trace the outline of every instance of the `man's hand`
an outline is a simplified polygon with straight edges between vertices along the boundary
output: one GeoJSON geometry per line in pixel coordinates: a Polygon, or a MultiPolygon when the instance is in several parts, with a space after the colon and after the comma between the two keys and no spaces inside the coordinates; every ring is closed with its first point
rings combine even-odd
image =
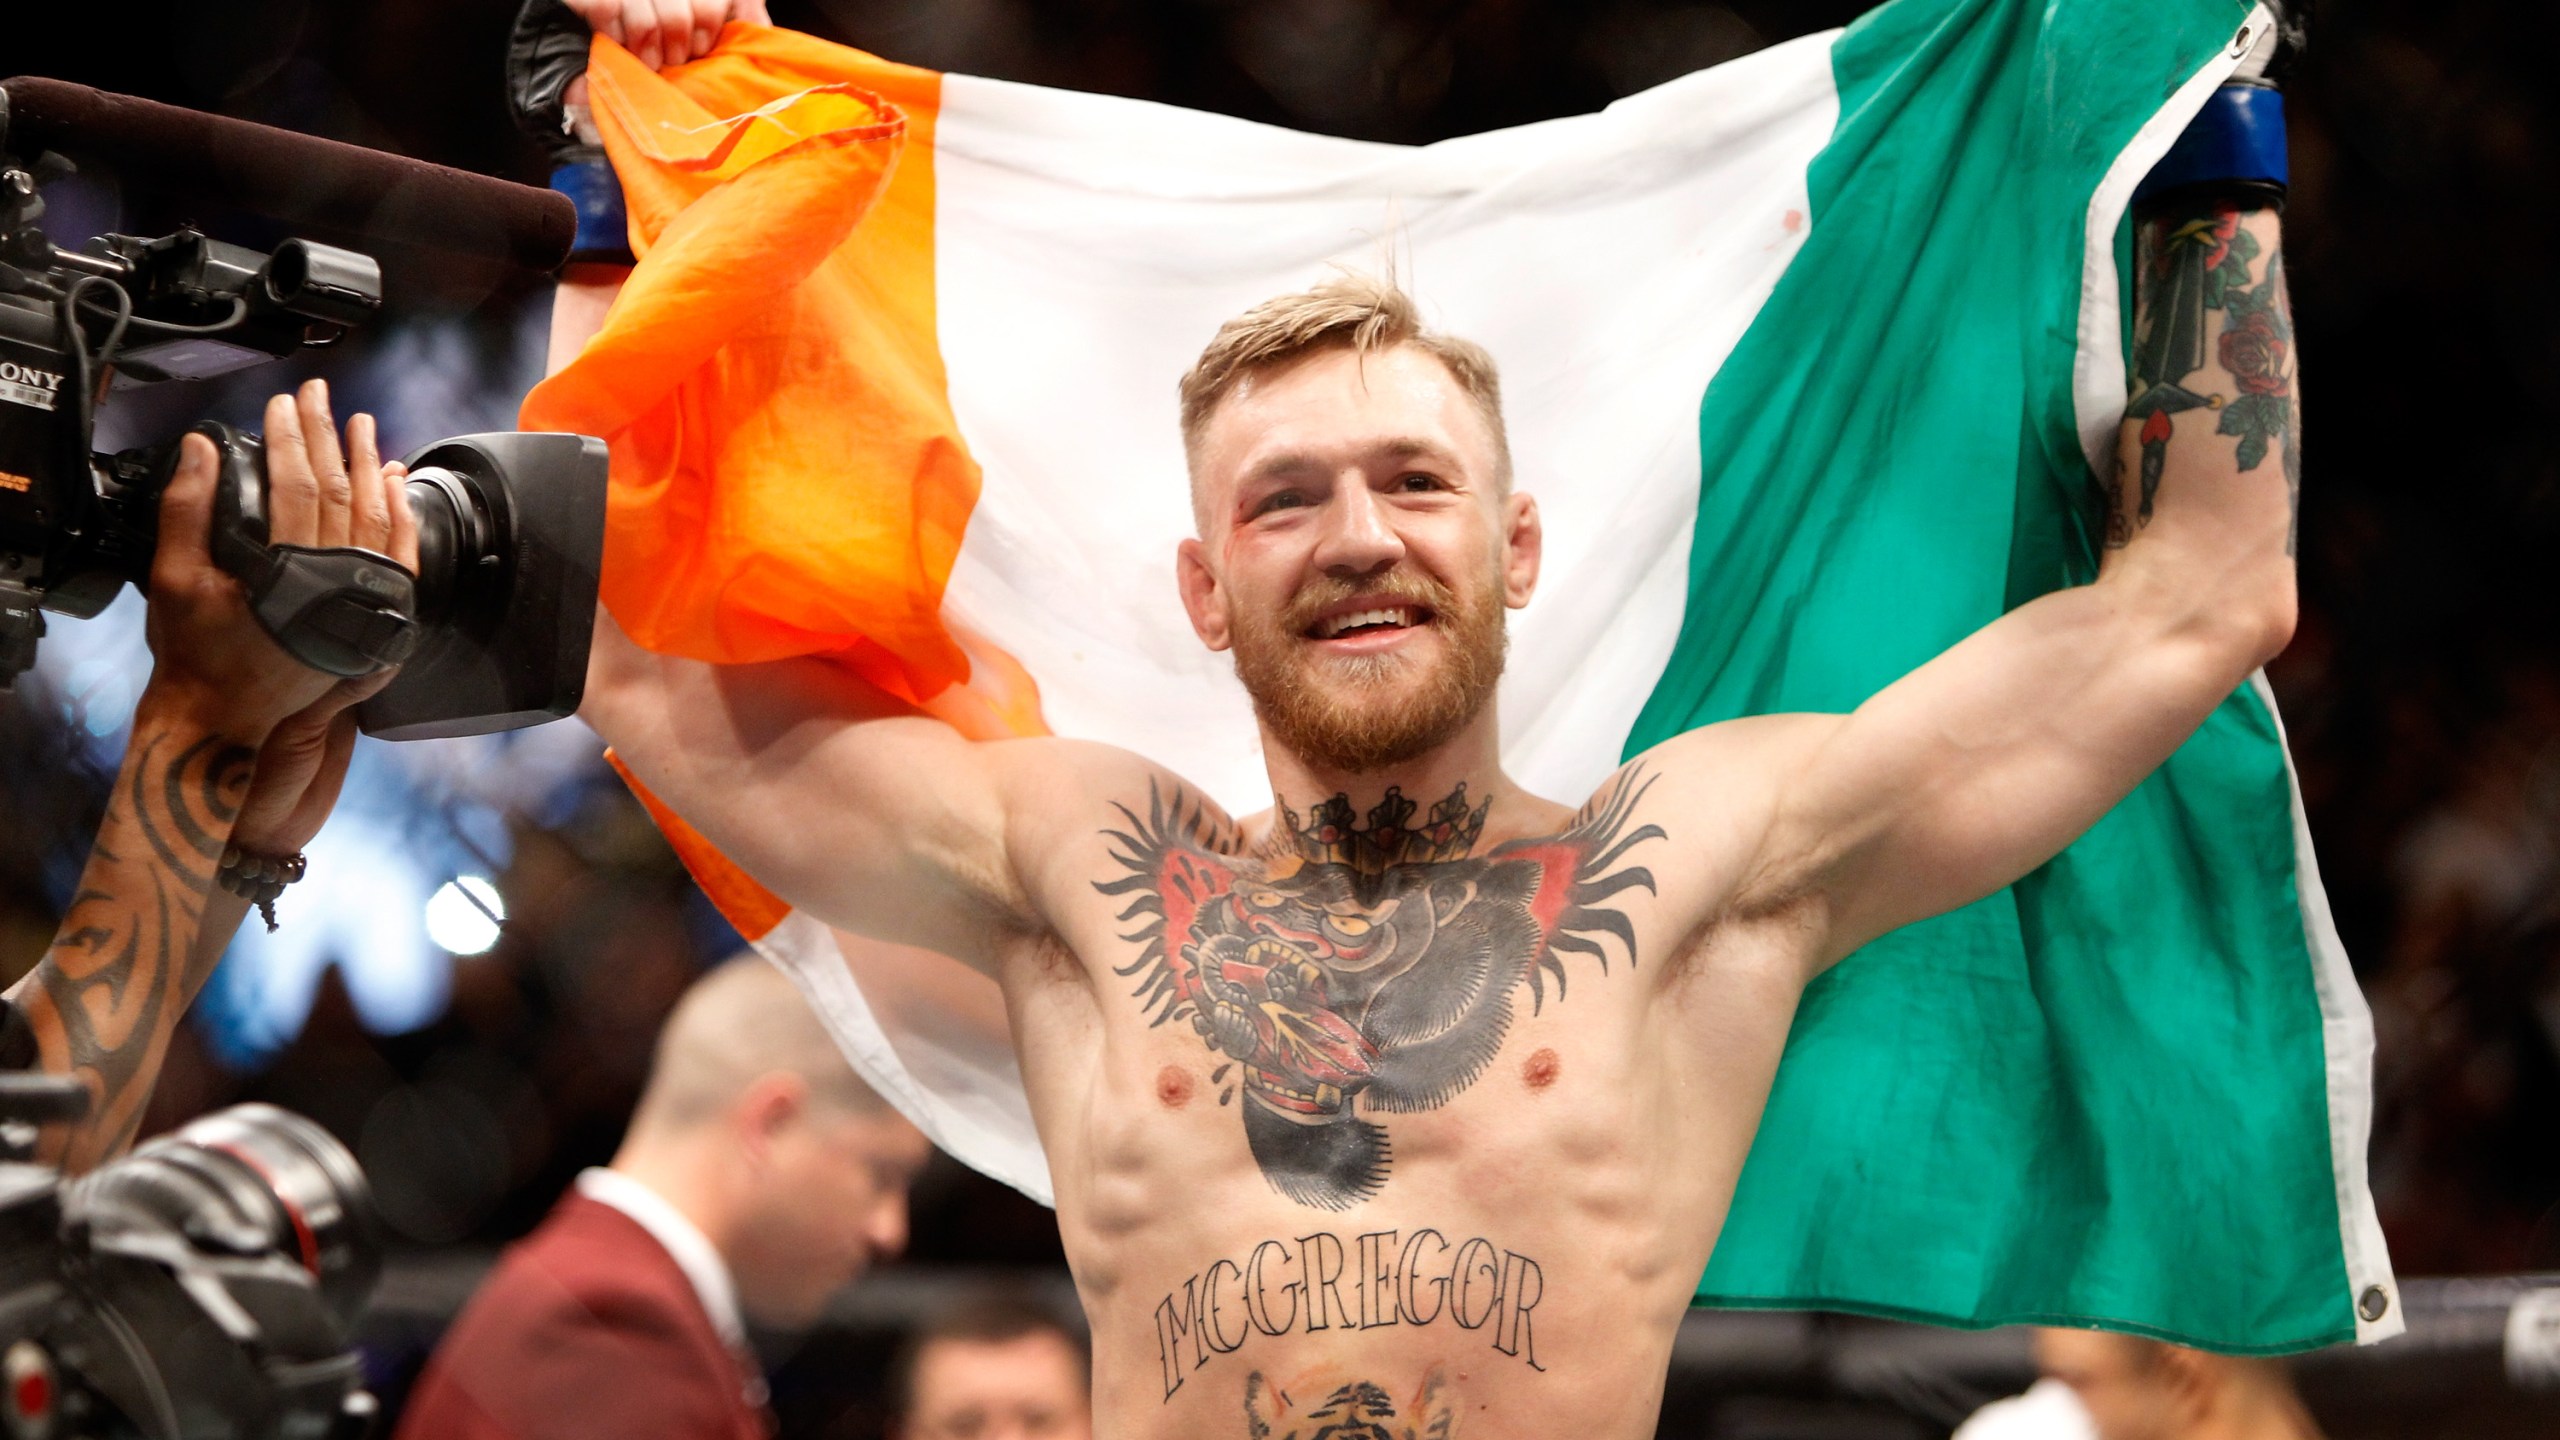
{"type": "Polygon", "coordinates": [[[653,70],[679,64],[710,52],[723,26],[731,20],[760,25],[771,25],[765,0],[564,0],[568,7],[585,19],[591,27],[620,43],[653,70]]]}
{"type": "MultiPolygon", "coordinates": [[[[388,673],[346,683],[297,662],[272,640],[253,615],[240,582],[212,562],[209,544],[217,461],[212,443],[192,433],[183,440],[179,463],[162,501],[158,543],[150,578],[147,634],[156,661],[144,704],[179,711],[212,732],[242,745],[261,746],[285,720],[325,708],[322,724],[388,682],[388,673]]],[[[354,546],[387,555],[415,573],[417,562],[415,522],[406,501],[403,466],[382,463],[371,416],[354,417],[342,452],[324,384],[315,378],[294,395],[271,399],[264,419],[271,543],[321,547],[354,546]]]]}
{"type": "MultiPolygon", "coordinates": [[[[94,1102],[86,1118],[45,1132],[43,1152],[76,1173],[121,1150],[136,1133],[176,1024],[218,960],[246,905],[212,883],[227,844],[277,856],[300,848],[317,830],[336,797],[354,737],[350,707],[388,682],[389,672],[346,682],[297,663],[263,632],[238,581],[215,565],[208,551],[216,459],[210,443],[190,435],[164,500],[149,590],[149,636],[156,660],[99,833],[51,949],[9,995],[35,1036],[42,1069],[83,1079],[94,1102]]],[[[357,416],[342,452],[321,381],[276,398],[265,415],[270,537],[275,543],[372,548],[415,570],[418,546],[399,467],[381,464],[370,417],[357,416]]]]}

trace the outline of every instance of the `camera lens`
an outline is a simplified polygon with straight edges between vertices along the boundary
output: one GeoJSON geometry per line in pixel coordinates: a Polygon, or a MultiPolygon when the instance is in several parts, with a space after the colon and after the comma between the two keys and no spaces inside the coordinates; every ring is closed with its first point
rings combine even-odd
{"type": "Polygon", "coordinates": [[[418,536],[417,619],[430,628],[449,626],[471,609],[472,579],[487,560],[499,556],[503,545],[478,482],[443,465],[429,465],[410,472],[407,488],[418,536]]]}
{"type": "Polygon", "coordinates": [[[269,1105],[245,1103],[199,1119],[140,1152],[186,1146],[232,1161],[253,1176],[263,1191],[266,1226],[283,1253],[300,1261],[318,1282],[324,1299],[343,1322],[353,1324],[379,1276],[382,1256],[381,1227],[368,1184],[354,1156],[328,1132],[309,1119],[269,1105]]]}
{"type": "Polygon", "coordinates": [[[365,1177],[351,1153],[316,1123],[269,1105],[244,1104],[205,1116],[78,1181],[66,1209],[106,1227],[135,1232],[152,1229],[183,1235],[198,1251],[247,1257],[275,1254],[311,1274],[322,1300],[343,1325],[353,1325],[380,1274],[382,1229],[365,1177]]]}

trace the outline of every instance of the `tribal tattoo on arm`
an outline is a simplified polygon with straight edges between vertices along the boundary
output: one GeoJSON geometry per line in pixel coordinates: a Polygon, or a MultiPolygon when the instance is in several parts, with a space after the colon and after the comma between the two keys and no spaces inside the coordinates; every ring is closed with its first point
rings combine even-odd
{"type": "Polygon", "coordinates": [[[78,1076],[91,1090],[92,1106],[84,1120],[47,1131],[48,1156],[76,1172],[89,1168],[128,1144],[139,1125],[169,1036],[221,952],[196,945],[219,860],[253,771],[254,749],[155,718],[140,715],[97,838],[51,948],[10,996],[34,1035],[45,1070],[78,1076]]]}
{"type": "MultiPolygon", "coordinates": [[[[2267,247],[2245,226],[2250,214],[2226,202],[2210,202],[2144,217],[2136,232],[2136,315],[2127,420],[2139,423],[2139,491],[2128,508],[2121,476],[2109,479],[2104,492],[2106,547],[2121,548],[2153,515],[2170,441],[2182,415],[2201,409],[2216,414],[2215,434],[2238,438],[2236,461],[2241,472],[2255,471],[2278,446],[2297,530],[2300,486],[2300,427],[2289,293],[2281,250],[2267,247]],[[2213,388],[2226,375],[2232,392],[2213,388]]],[[[2294,553],[2295,536],[2288,532],[2287,554],[2294,553]]]]}
{"type": "Polygon", "coordinates": [[[1341,794],[1301,817],[1282,809],[1270,853],[1253,854],[1194,797],[1152,789],[1145,816],[1121,806],[1125,827],[1105,830],[1126,873],[1095,888],[1128,901],[1119,914],[1140,954],[1121,968],[1154,1027],[1184,1021],[1224,1063],[1211,1074],[1223,1105],[1236,1104],[1256,1164],[1278,1192],[1315,1209],[1341,1211],[1380,1192],[1392,1165],[1388,1128],[1372,1118],[1435,1109],[1472,1085],[1501,1047],[1524,989],[1535,1013],[1566,990],[1568,954],[1587,956],[1606,975],[1612,937],[1631,967],[1637,960],[1633,925],[1607,901],[1632,888],[1655,889],[1649,870],[1625,862],[1636,846],[1665,837],[1658,825],[1629,826],[1650,781],[1639,769],[1623,773],[1562,832],[1474,851],[1491,803],[1471,805],[1463,784],[1415,822],[1419,806],[1393,788],[1362,818],[1341,794]]]}

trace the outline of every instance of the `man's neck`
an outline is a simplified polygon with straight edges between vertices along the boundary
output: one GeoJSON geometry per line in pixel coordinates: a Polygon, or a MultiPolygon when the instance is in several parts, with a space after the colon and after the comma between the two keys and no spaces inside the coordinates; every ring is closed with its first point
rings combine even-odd
{"type": "Polygon", "coordinates": [[[1274,854],[1371,869],[1404,862],[1455,858],[1470,852],[1489,828],[1500,835],[1518,801],[1529,798],[1501,769],[1493,717],[1488,714],[1443,745],[1404,764],[1372,771],[1344,771],[1314,764],[1280,747],[1266,731],[1263,741],[1275,799],[1265,848],[1274,854]]]}
{"type": "Polygon", "coordinates": [[[1525,791],[1501,767],[1496,716],[1488,711],[1442,746],[1407,763],[1372,771],[1346,771],[1315,765],[1279,746],[1266,730],[1264,747],[1275,803],[1257,847],[1265,853],[1377,873],[1396,864],[1459,858],[1504,840],[1552,831],[1568,821],[1572,809],[1525,791]]]}
{"type": "Polygon", "coordinates": [[[730,1201],[724,1183],[727,1168],[711,1155],[697,1153],[702,1147],[667,1140],[645,1144],[636,1139],[628,1140],[611,1161],[609,1168],[642,1183],[692,1223],[724,1258],[730,1251],[735,1207],[730,1201]]]}

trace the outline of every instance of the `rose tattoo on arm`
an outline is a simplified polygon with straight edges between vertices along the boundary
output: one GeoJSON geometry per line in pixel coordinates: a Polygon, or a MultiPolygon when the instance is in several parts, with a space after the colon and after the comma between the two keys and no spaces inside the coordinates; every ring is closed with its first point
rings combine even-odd
{"type": "Polygon", "coordinates": [[[2110,482],[2105,498],[2105,545],[2119,548],[2152,517],[2177,416],[2199,409],[2217,413],[2216,434],[2238,438],[2235,460],[2241,472],[2255,471],[2279,444],[2290,499],[2298,516],[2300,485],[2299,420],[2288,286],[2281,251],[2267,256],[2263,276],[2251,279],[2264,247],[2243,224],[2245,213],[2225,201],[2202,210],[2150,217],[2137,225],[2137,309],[2127,418],[2138,422],[2139,488],[2130,518],[2121,507],[2120,482],[2110,482]],[[2236,393],[2194,387],[2210,362],[2228,375],[2236,393]],[[2207,351],[2214,314],[2223,316],[2223,328],[2207,351]]]}

